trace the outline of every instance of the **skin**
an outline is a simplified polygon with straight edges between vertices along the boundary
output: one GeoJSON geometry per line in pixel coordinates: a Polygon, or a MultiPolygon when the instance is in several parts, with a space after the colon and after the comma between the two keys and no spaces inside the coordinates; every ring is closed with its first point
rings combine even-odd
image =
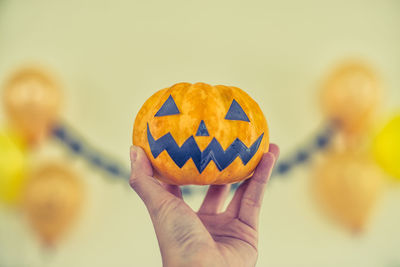
{"type": "Polygon", "coordinates": [[[269,152],[264,154],[252,177],[238,187],[233,198],[224,211],[222,209],[229,193],[230,185],[211,185],[199,210],[195,213],[183,200],[179,186],[164,184],[153,178],[153,169],[145,153],[140,147],[132,146],[130,154],[132,171],[130,181],[130,185],[142,199],[147,208],[154,226],[160,249],[164,266],[255,266],[258,254],[258,229],[259,217],[263,196],[275,162],[279,155],[279,147],[271,143],[269,152]]]}

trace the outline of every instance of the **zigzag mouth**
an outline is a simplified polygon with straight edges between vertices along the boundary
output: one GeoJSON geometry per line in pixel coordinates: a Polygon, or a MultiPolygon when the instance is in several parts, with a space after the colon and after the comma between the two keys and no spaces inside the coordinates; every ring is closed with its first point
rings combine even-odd
{"type": "Polygon", "coordinates": [[[224,150],[218,140],[214,137],[207,147],[202,152],[200,149],[192,134],[180,148],[170,133],[168,133],[156,140],[154,138],[151,133],[148,122],[147,125],[147,136],[151,152],[154,158],[157,158],[162,151],[166,151],[179,168],[183,167],[187,161],[191,158],[199,172],[202,173],[202,172],[212,160],[220,171],[221,171],[227,167],[238,157],[240,157],[243,164],[246,165],[255,154],[257,151],[265,134],[263,133],[256,139],[250,147],[247,147],[240,139],[236,138],[226,150],[224,150]]]}

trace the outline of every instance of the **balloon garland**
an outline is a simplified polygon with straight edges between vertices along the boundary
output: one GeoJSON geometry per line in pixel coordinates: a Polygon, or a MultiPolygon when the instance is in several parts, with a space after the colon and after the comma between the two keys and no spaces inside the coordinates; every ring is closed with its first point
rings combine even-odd
{"type": "Polygon", "coordinates": [[[290,155],[278,161],[276,168],[273,173],[273,176],[278,175],[284,175],[292,169],[297,166],[305,163],[311,159],[313,155],[327,148],[330,144],[335,134],[337,127],[333,121],[326,124],[322,129],[316,136],[312,138],[312,141],[306,144],[301,147],[296,151],[290,155]]]}
{"type": "MultiPolygon", "coordinates": [[[[332,218],[353,231],[362,230],[381,192],[382,176],[375,166],[379,166],[388,174],[400,180],[400,115],[393,116],[371,141],[369,135],[382,93],[382,88],[374,71],[366,63],[351,61],[338,66],[325,80],[321,89],[321,103],[327,122],[312,138],[286,157],[280,158],[271,177],[285,176],[295,168],[312,161],[315,169],[312,181],[313,195],[318,199],[321,209],[332,218]],[[377,165],[371,161],[373,155],[377,165]]],[[[30,147],[38,145],[51,135],[72,153],[84,159],[88,164],[104,172],[108,177],[128,181],[130,174],[129,169],[85,140],[80,134],[65,122],[60,123],[59,114],[62,99],[61,86],[50,72],[39,67],[30,66],[16,70],[5,83],[3,102],[12,131],[0,131],[0,201],[6,204],[23,204],[24,210],[35,231],[44,243],[54,245],[76,216],[83,198],[80,180],[67,164],[54,167],[53,163],[41,164],[36,172],[30,172],[26,165],[26,158],[30,147]],[[68,189],[63,193],[66,198],[53,198],[49,192],[60,190],[68,189]],[[70,208],[63,210],[52,210],[45,207],[57,207],[57,205],[70,208]],[[41,219],[43,214],[55,220],[46,220],[46,226],[41,219]],[[35,173],[48,178],[44,183],[35,173]]],[[[205,187],[183,186],[182,193],[187,196],[203,191],[205,187]]],[[[235,190],[239,184],[231,185],[231,190],[235,190]]]]}
{"type": "Polygon", "coordinates": [[[46,163],[36,166],[38,170],[32,171],[27,165],[29,148],[38,145],[46,139],[50,134],[54,124],[58,120],[61,103],[61,86],[48,71],[39,67],[28,66],[20,69],[13,73],[5,83],[3,102],[8,120],[10,130],[0,132],[0,199],[3,203],[15,206],[19,204],[35,232],[47,247],[54,246],[68,228],[77,215],[83,195],[81,180],[69,166],[62,163],[46,163]]]}
{"type": "Polygon", "coordinates": [[[63,124],[59,124],[55,126],[52,133],[54,138],[61,142],[68,150],[77,155],[85,159],[89,164],[98,169],[102,170],[113,177],[125,180],[129,180],[130,172],[125,167],[118,163],[109,156],[107,156],[83,140],[71,127],[65,123],[63,124]]]}

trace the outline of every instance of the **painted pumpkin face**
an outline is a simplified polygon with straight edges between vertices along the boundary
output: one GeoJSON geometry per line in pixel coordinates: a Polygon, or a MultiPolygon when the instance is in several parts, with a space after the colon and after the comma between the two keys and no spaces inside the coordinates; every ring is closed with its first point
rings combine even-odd
{"type": "Polygon", "coordinates": [[[236,182],[248,178],[261,159],[264,152],[268,151],[269,141],[268,127],[264,116],[257,103],[239,88],[220,85],[213,86],[203,83],[178,83],[169,88],[162,89],[149,98],[141,108],[136,118],[133,133],[133,144],[142,147],[153,165],[156,177],[166,183],[179,185],[190,184],[223,184],[236,182]]]}

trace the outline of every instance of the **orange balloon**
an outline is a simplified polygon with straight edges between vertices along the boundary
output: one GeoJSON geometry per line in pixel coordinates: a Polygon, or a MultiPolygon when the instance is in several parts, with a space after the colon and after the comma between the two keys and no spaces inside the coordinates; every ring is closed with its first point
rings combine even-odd
{"type": "Polygon", "coordinates": [[[349,61],[337,66],[328,76],[323,83],[322,88],[322,109],[329,118],[338,122],[342,129],[348,133],[362,132],[365,128],[369,126],[376,112],[380,102],[382,91],[382,87],[376,74],[371,67],[359,61],[349,61]]]}
{"type": "Polygon", "coordinates": [[[360,232],[364,229],[373,207],[381,194],[384,183],[384,178],[379,168],[368,158],[362,155],[347,151],[345,152],[337,152],[326,156],[316,169],[312,184],[313,193],[320,207],[330,217],[354,232],[360,232]]]}
{"type": "Polygon", "coordinates": [[[10,76],[5,85],[4,96],[4,103],[8,117],[12,124],[27,138],[30,143],[38,143],[48,135],[54,122],[58,119],[61,102],[61,92],[59,84],[52,76],[42,69],[34,67],[27,67],[18,70],[10,76]]]}
{"type": "Polygon", "coordinates": [[[83,196],[83,187],[80,180],[75,173],[65,166],[59,164],[51,163],[42,166],[33,172],[27,184],[24,194],[24,210],[30,223],[35,231],[40,237],[45,244],[51,246],[55,244],[76,218],[81,207],[83,196]]]}

